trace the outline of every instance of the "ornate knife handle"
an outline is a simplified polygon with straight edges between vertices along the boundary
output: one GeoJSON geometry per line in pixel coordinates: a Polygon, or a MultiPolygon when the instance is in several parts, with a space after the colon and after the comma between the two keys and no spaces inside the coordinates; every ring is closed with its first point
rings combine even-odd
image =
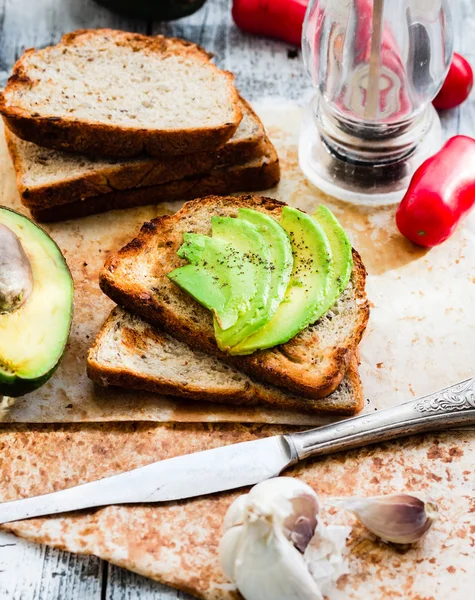
{"type": "Polygon", "coordinates": [[[337,423],[296,434],[286,435],[285,438],[289,445],[295,462],[313,456],[327,454],[413,434],[456,427],[462,427],[475,424],[475,378],[459,383],[435,393],[416,400],[370,414],[360,416],[337,423]]]}

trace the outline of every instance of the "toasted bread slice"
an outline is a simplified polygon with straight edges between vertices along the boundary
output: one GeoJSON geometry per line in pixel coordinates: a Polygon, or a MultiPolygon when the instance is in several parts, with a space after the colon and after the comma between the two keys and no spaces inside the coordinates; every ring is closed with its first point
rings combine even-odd
{"type": "Polygon", "coordinates": [[[243,118],[235,134],[222,148],[213,151],[184,155],[178,161],[176,157],[157,158],[144,155],[126,160],[122,159],[100,159],[88,158],[83,155],[63,152],[44,148],[18,138],[6,127],[5,134],[9,151],[13,161],[17,177],[17,185],[23,204],[29,208],[40,210],[122,190],[156,185],[206,173],[215,167],[222,167],[244,163],[262,154],[262,143],[265,137],[264,126],[247,102],[241,100],[243,118]]]}
{"type": "Polygon", "coordinates": [[[363,396],[356,357],[352,357],[345,377],[339,387],[328,397],[318,400],[314,400],[297,396],[270,385],[256,382],[242,372],[213,356],[191,348],[157,327],[153,327],[140,318],[116,306],[107,319],[89,352],[87,365],[88,375],[92,380],[102,385],[115,385],[123,387],[141,389],[157,393],[199,400],[240,405],[269,405],[276,408],[304,411],[314,414],[353,415],[363,408],[363,396]]]}
{"type": "Polygon", "coordinates": [[[245,163],[229,167],[216,168],[207,174],[182,179],[155,186],[141,187],[128,190],[121,190],[90,198],[86,200],[51,207],[43,210],[31,209],[32,216],[36,220],[42,222],[50,222],[82,217],[111,210],[128,208],[167,201],[187,200],[211,194],[227,194],[242,191],[259,191],[268,189],[276,185],[280,178],[279,160],[276,151],[266,137],[259,148],[260,156],[245,163]]]}
{"type": "Polygon", "coordinates": [[[16,63],[5,90],[0,97],[0,109],[7,125],[18,137],[45,147],[97,156],[130,157],[145,152],[152,155],[178,155],[212,150],[224,144],[235,132],[242,118],[239,97],[233,85],[233,75],[216,67],[202,48],[187,41],[161,36],[149,36],[106,29],[76,31],[65,35],[58,45],[39,50],[28,50],[16,63]]]}
{"type": "Polygon", "coordinates": [[[193,232],[207,235],[211,234],[211,219],[212,215],[237,216],[239,207],[250,207],[278,218],[284,204],[274,199],[256,196],[224,197],[210,196],[186,203],[175,215],[159,217],[144,224],[137,238],[108,259],[100,276],[100,285],[104,292],[117,303],[150,322],[161,326],[170,334],[194,348],[213,354],[227,361],[257,380],[288,389],[292,393],[311,398],[319,398],[330,395],[341,382],[365,330],[369,314],[369,308],[365,293],[366,271],[357,252],[353,252],[354,265],[350,283],[335,305],[325,316],[283,345],[242,357],[229,357],[218,349],[215,338],[211,313],[195,301],[168,278],[167,274],[186,262],[178,257],[177,251],[183,241],[183,232],[193,232]]]}

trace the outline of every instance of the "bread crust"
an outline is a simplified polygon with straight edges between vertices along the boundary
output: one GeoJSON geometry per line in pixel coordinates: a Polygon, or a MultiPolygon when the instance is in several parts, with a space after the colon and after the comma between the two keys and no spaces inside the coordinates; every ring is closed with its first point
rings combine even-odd
{"type": "Polygon", "coordinates": [[[358,252],[353,248],[353,266],[352,279],[359,308],[358,320],[350,334],[343,343],[332,349],[332,355],[328,362],[327,368],[318,373],[312,372],[311,367],[304,359],[309,347],[318,342],[318,333],[303,341],[302,339],[312,328],[308,328],[285,344],[269,350],[259,351],[249,356],[232,358],[233,364],[253,376],[258,377],[282,387],[292,390],[310,398],[320,398],[325,397],[332,393],[340,384],[359,345],[366,329],[369,318],[369,303],[366,298],[365,286],[367,273],[358,252]],[[283,361],[287,365],[287,369],[282,369],[283,361]],[[302,353],[302,343],[305,347],[302,353]]]}
{"type": "Polygon", "coordinates": [[[155,156],[172,156],[213,150],[225,144],[234,134],[242,118],[238,94],[233,85],[234,77],[232,73],[218,69],[210,60],[210,55],[198,45],[176,38],[167,38],[163,36],[149,36],[106,29],[84,29],[64,35],[58,46],[66,49],[74,45],[80,37],[103,35],[122,45],[127,44],[146,52],[161,53],[172,52],[193,55],[196,60],[208,63],[210,68],[227,79],[229,91],[229,103],[233,108],[233,118],[228,122],[213,128],[202,127],[187,129],[152,130],[143,128],[95,122],[91,120],[74,118],[70,115],[60,116],[46,116],[19,106],[10,104],[8,100],[11,94],[34,85],[28,74],[28,59],[32,54],[47,52],[49,48],[37,51],[33,49],[27,50],[14,66],[12,74],[5,89],[0,95],[0,112],[3,116],[5,124],[17,137],[47,148],[80,153],[92,156],[117,157],[130,157],[145,153],[155,156]]]}
{"type": "MultiPolygon", "coordinates": [[[[362,387],[358,372],[358,358],[356,353],[350,358],[344,384],[350,389],[347,395],[338,393],[338,389],[327,398],[316,400],[295,396],[275,387],[263,385],[248,378],[245,389],[233,391],[229,388],[224,390],[218,386],[203,385],[200,380],[189,380],[185,384],[168,379],[156,371],[153,376],[146,375],[121,364],[114,365],[102,363],[98,356],[100,348],[107,338],[111,327],[122,328],[122,334],[126,333],[127,342],[133,352],[138,353],[143,341],[143,331],[134,330],[133,326],[121,319],[122,310],[116,307],[104,324],[88,354],[87,373],[91,380],[103,386],[111,385],[127,388],[145,390],[157,394],[176,396],[192,400],[251,406],[267,406],[287,410],[295,410],[315,415],[350,416],[357,414],[362,409],[364,404],[362,387]]],[[[167,344],[166,335],[156,327],[153,332],[153,345],[167,344]]],[[[195,361],[201,360],[197,356],[195,361]]]]}
{"type": "Polygon", "coordinates": [[[261,121],[246,101],[241,98],[256,126],[256,132],[252,137],[239,139],[232,138],[222,147],[216,151],[184,155],[178,160],[174,157],[157,158],[146,156],[121,163],[117,165],[113,164],[66,179],[49,183],[45,183],[32,187],[25,184],[25,168],[21,155],[20,140],[6,127],[5,132],[7,146],[15,169],[18,190],[23,204],[29,209],[42,210],[56,206],[107,194],[140,187],[148,187],[206,173],[216,167],[223,167],[240,164],[262,155],[265,132],[261,121]]]}
{"type": "Polygon", "coordinates": [[[112,300],[153,324],[161,326],[169,333],[190,346],[218,356],[257,380],[262,381],[308,398],[317,399],[327,396],[333,392],[341,382],[366,328],[369,316],[369,306],[365,291],[366,271],[358,253],[353,249],[354,266],[351,279],[352,291],[356,313],[351,331],[337,344],[327,348],[324,357],[313,354],[323,331],[319,327],[325,327],[323,319],[300,333],[287,343],[273,348],[242,357],[229,356],[219,350],[214,335],[211,314],[166,278],[166,274],[181,263],[175,254],[182,242],[182,231],[177,225],[187,226],[196,211],[208,211],[210,217],[214,214],[236,214],[239,206],[249,206],[277,217],[285,204],[270,198],[255,196],[225,197],[210,196],[186,203],[178,213],[157,218],[144,224],[138,236],[130,243],[108,259],[100,276],[100,287],[112,300]],[[156,284],[147,289],[134,280],[133,267],[140,256],[149,255],[154,247],[160,265],[150,265],[156,284]],[[193,307],[195,321],[183,317],[166,298],[170,294],[193,307]],[[207,322],[204,326],[198,325],[200,321],[207,322]]]}
{"type": "Polygon", "coordinates": [[[280,169],[278,157],[272,145],[266,141],[264,146],[267,153],[260,163],[252,161],[243,165],[213,170],[207,174],[175,181],[155,186],[140,187],[129,190],[121,190],[75,202],[51,207],[43,210],[30,209],[33,218],[40,222],[55,222],[70,219],[79,218],[112,210],[123,209],[168,201],[183,200],[189,200],[210,194],[228,194],[237,192],[256,191],[266,190],[275,186],[280,180],[280,169]]]}

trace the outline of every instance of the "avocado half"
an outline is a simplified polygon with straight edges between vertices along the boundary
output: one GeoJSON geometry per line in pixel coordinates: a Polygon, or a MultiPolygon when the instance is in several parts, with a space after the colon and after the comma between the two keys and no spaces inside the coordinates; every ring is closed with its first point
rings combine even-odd
{"type": "Polygon", "coordinates": [[[18,397],[39,388],[53,375],[63,355],[69,336],[72,321],[74,288],[70,271],[60,249],[46,232],[26,217],[6,207],[0,207],[0,395],[18,397]]]}

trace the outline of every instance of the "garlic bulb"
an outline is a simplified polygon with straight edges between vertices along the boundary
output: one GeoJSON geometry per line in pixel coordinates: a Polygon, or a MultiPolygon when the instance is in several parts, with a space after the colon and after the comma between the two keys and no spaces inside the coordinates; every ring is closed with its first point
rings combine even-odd
{"type": "Polygon", "coordinates": [[[373,533],[384,541],[399,544],[410,544],[416,542],[427,532],[438,517],[438,507],[434,502],[421,499],[419,495],[401,494],[365,498],[356,497],[335,499],[329,502],[334,506],[340,507],[353,512],[362,523],[373,533]]]}
{"type": "Polygon", "coordinates": [[[333,582],[343,573],[341,553],[347,536],[347,528],[329,528],[329,535],[323,525],[318,523],[319,504],[317,494],[307,485],[297,479],[282,477],[263,482],[257,485],[246,495],[239,497],[230,507],[224,521],[225,532],[220,545],[220,560],[224,573],[236,586],[246,600],[321,600],[333,582]],[[331,562],[334,554],[339,556],[331,562]],[[332,529],[338,530],[336,535],[332,529]]]}

